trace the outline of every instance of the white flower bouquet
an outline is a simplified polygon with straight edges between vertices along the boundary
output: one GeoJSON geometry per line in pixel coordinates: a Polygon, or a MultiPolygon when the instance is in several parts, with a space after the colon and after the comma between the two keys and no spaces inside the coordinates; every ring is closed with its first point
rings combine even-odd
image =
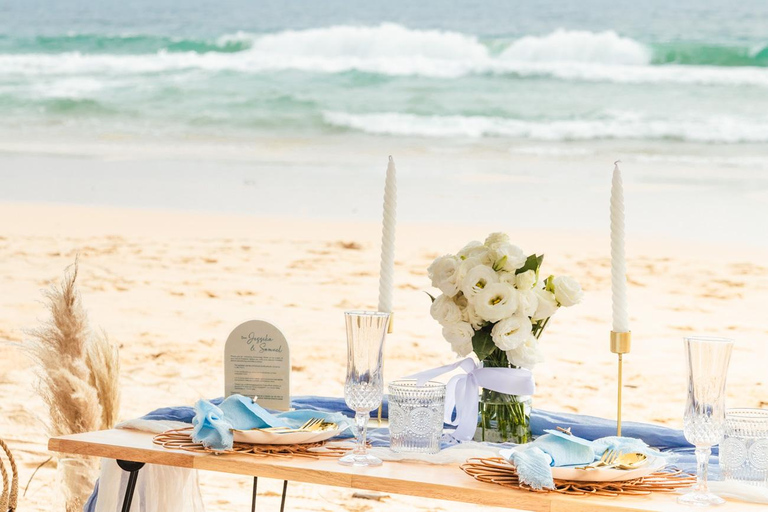
{"type": "MultiPolygon", "coordinates": [[[[560,307],[569,307],[581,302],[583,295],[581,287],[573,278],[563,276],[542,278],[540,271],[544,255],[526,255],[519,247],[511,244],[507,235],[502,233],[493,233],[482,243],[475,241],[468,244],[455,255],[440,256],[429,266],[428,273],[433,285],[443,293],[436,298],[432,297],[431,315],[443,326],[443,335],[458,355],[466,356],[473,352],[486,367],[511,367],[532,369],[542,358],[538,340],[551,318],[560,307]]],[[[483,390],[480,430],[484,433],[487,429],[500,430],[499,423],[515,423],[510,428],[519,430],[520,434],[501,435],[503,441],[525,442],[527,438],[519,423],[528,421],[530,402],[527,415],[524,407],[507,405],[521,403],[518,397],[483,390]],[[495,401],[494,414],[484,414],[490,401],[495,401]]]]}

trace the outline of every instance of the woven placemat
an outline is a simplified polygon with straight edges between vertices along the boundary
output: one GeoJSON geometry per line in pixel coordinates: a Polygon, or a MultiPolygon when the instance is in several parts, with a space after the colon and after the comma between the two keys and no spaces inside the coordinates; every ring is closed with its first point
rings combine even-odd
{"type": "Polygon", "coordinates": [[[615,482],[582,482],[562,480],[554,480],[556,488],[552,490],[545,489],[538,490],[520,482],[515,469],[505,458],[470,458],[460,467],[463,471],[477,480],[516,489],[522,489],[534,492],[556,492],[571,495],[592,495],[616,497],[622,495],[647,495],[653,492],[672,492],[678,489],[690,487],[696,483],[696,476],[677,470],[661,470],[641,478],[631,480],[615,482]]]}
{"type": "Polygon", "coordinates": [[[193,426],[188,428],[168,430],[153,437],[153,443],[168,449],[182,450],[199,453],[210,453],[217,454],[236,453],[260,456],[295,457],[319,458],[324,457],[340,457],[349,452],[350,448],[326,441],[314,443],[293,445],[258,445],[235,442],[231,450],[214,450],[204,447],[202,443],[193,442],[192,435],[193,426]]]}

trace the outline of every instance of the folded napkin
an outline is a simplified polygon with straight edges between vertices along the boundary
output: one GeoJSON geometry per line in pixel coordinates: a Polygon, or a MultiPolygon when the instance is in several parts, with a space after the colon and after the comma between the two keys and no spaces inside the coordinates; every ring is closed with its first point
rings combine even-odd
{"type": "Polygon", "coordinates": [[[673,461],[676,455],[671,453],[661,452],[650,447],[640,439],[624,437],[605,437],[591,441],[555,430],[545,430],[546,434],[538,438],[534,442],[524,445],[520,445],[511,450],[502,450],[501,454],[511,462],[516,468],[520,481],[536,489],[546,488],[551,489],[555,488],[550,466],[561,466],[584,465],[591,463],[601,456],[608,449],[618,450],[625,453],[634,452],[643,453],[651,457],[663,457],[669,462],[673,461]]]}
{"type": "Polygon", "coordinates": [[[550,468],[552,466],[565,466],[579,464],[589,464],[595,460],[595,453],[591,442],[578,437],[547,429],[548,433],[541,436],[531,443],[520,446],[510,452],[505,451],[501,454],[506,456],[515,467],[521,482],[529,485],[535,489],[554,489],[555,487],[550,468]]]}
{"type": "Polygon", "coordinates": [[[192,421],[193,425],[193,441],[202,443],[207,448],[218,450],[231,449],[233,445],[233,441],[232,424],[225,416],[223,411],[218,407],[207,401],[201,399],[195,405],[195,409],[196,413],[192,421]]]}
{"type": "Polygon", "coordinates": [[[220,408],[226,418],[231,424],[233,428],[240,430],[275,427],[289,427],[286,423],[256,403],[250,398],[237,394],[228,397],[221,403],[220,408]]]}
{"type": "MultiPolygon", "coordinates": [[[[298,410],[274,414],[255,403],[250,398],[240,395],[231,395],[218,406],[206,400],[200,400],[194,405],[195,415],[192,420],[193,427],[193,441],[201,443],[206,447],[215,450],[227,450],[232,448],[234,442],[232,429],[245,430],[260,428],[279,427],[298,428],[311,418],[321,418],[326,421],[336,423],[342,429],[346,429],[352,425],[352,421],[341,413],[326,413],[308,410],[298,410]]],[[[341,437],[349,437],[351,433],[345,432],[341,437]]]]}

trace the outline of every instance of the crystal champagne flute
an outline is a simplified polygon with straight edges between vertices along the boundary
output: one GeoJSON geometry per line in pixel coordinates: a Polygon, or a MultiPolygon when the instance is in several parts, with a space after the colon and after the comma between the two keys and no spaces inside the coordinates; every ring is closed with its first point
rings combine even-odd
{"type": "Polygon", "coordinates": [[[709,492],[707,483],[709,458],[711,453],[711,447],[720,443],[724,436],[725,424],[725,386],[730,357],[733,346],[733,340],[721,338],[703,337],[684,337],[684,342],[688,375],[688,392],[684,418],[684,436],[695,448],[697,463],[697,484],[693,491],[680,497],[677,502],[693,505],[704,506],[722,504],[725,500],[709,492]]]}
{"type": "Polygon", "coordinates": [[[359,311],[345,312],[348,355],[345,391],[345,401],[349,408],[355,411],[355,420],[357,428],[357,447],[351,452],[338,460],[340,464],[356,466],[371,466],[380,465],[382,461],[367,452],[366,435],[370,412],[378,408],[383,399],[383,382],[382,359],[383,345],[389,322],[390,313],[359,311]]]}

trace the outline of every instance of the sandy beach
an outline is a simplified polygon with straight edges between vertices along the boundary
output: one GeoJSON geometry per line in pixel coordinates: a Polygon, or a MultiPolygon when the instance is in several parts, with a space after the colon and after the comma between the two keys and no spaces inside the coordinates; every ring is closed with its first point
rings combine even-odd
{"type": "MultiPolygon", "coordinates": [[[[345,361],[344,309],[376,307],[380,226],[374,222],[349,222],[48,204],[1,202],[0,273],[3,283],[0,299],[0,341],[21,342],[25,331],[46,317],[40,294],[79,254],[81,291],[93,326],[102,328],[121,346],[122,419],[137,417],[159,406],[191,404],[197,399],[223,394],[222,350],[227,335],[240,321],[264,317],[281,327],[292,346],[293,394],[341,395],[345,361]]],[[[696,333],[736,338],[728,384],[729,406],[768,407],[764,362],[768,356],[768,332],[762,311],[768,298],[768,252],[761,247],[632,236],[628,244],[631,322],[635,346],[626,361],[625,418],[680,427],[685,394],[681,336],[696,333]]],[[[513,222],[462,224],[402,222],[397,235],[395,308],[396,328],[386,345],[386,380],[455,360],[428,308],[426,267],[436,255],[458,250],[467,240],[484,238],[491,231],[505,230],[526,252],[545,252],[545,270],[578,278],[587,293],[583,305],[559,312],[542,339],[547,361],[534,370],[538,387],[534,407],[608,417],[615,414],[615,358],[608,351],[610,320],[608,233],[517,229],[513,222]]],[[[8,441],[19,457],[22,487],[39,464],[48,458],[43,406],[33,391],[34,377],[24,356],[14,346],[0,344],[0,437],[8,441]]],[[[349,491],[293,484],[289,489],[291,510],[403,510],[457,510],[456,506],[394,496],[380,502],[352,499],[349,491]]],[[[201,474],[202,492],[209,510],[243,509],[249,501],[249,479],[201,474]]],[[[55,493],[53,463],[47,464],[37,473],[19,507],[23,510],[49,510],[55,493]]],[[[279,484],[265,485],[264,507],[277,505],[279,484]]]]}

